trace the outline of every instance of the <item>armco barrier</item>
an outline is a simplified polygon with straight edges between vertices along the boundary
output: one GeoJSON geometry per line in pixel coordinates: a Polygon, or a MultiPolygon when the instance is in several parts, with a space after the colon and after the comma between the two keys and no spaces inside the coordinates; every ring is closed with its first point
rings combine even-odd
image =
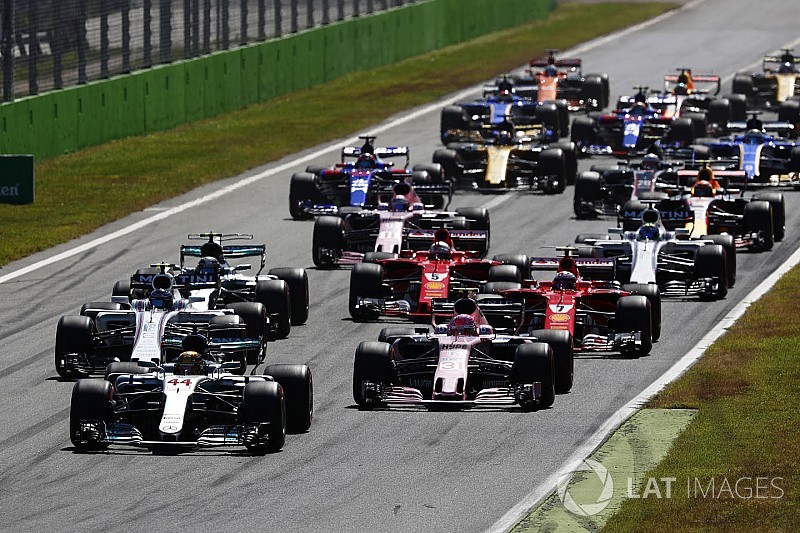
{"type": "Polygon", "coordinates": [[[0,153],[30,153],[39,160],[124,137],[169,129],[183,123],[210,117],[333,79],[348,73],[384,65],[547,15],[555,4],[555,0],[427,0],[373,15],[352,19],[281,38],[182,62],[177,62],[110,79],[35,96],[0,105],[0,153]]]}

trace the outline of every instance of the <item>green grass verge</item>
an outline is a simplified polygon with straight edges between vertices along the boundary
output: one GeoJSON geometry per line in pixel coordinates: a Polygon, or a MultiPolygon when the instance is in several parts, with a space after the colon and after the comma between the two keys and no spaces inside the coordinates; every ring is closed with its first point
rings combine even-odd
{"type": "Polygon", "coordinates": [[[627,500],[605,528],[609,531],[800,531],[800,492],[797,485],[800,480],[800,425],[798,418],[800,407],[800,323],[797,319],[797,287],[800,283],[800,266],[785,275],[764,298],[753,304],[733,328],[709,348],[703,358],[687,373],[652,400],[648,406],[658,408],[698,408],[699,412],[686,430],[678,438],[662,463],[644,477],[677,477],[672,499],[653,499],[627,500]]]}
{"type": "Polygon", "coordinates": [[[669,3],[611,3],[603,4],[563,4],[546,19],[390,65],[342,77],[332,82],[255,105],[227,115],[182,126],[167,132],[121,140],[36,164],[35,204],[23,206],[0,205],[4,239],[0,240],[0,265],[80,236],[116,219],[215,180],[228,177],[297,151],[297,147],[308,147],[355,132],[403,110],[417,106],[512,69],[543,53],[544,48],[565,48],[649,18],[675,7],[669,3]]]}

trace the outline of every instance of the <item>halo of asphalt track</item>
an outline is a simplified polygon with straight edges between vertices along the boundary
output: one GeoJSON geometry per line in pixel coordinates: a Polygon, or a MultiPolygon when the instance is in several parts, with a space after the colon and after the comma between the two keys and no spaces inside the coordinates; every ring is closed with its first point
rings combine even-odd
{"type": "MultiPolygon", "coordinates": [[[[83,302],[107,299],[114,282],[148,262],[177,259],[177,248],[189,231],[250,231],[268,245],[268,266],[310,265],[311,224],[287,219],[288,176],[309,163],[326,163],[336,158],[338,148],[354,139],[342,139],[163,203],[109,225],[85,237],[7,266],[0,290],[0,403],[0,502],[4,511],[3,529],[26,530],[101,529],[110,524],[140,530],[171,525],[184,529],[227,530],[443,531],[488,529],[556,473],[610,418],[666,372],[799,247],[798,193],[787,191],[787,238],[767,254],[740,254],[738,283],[723,302],[672,301],[664,303],[664,333],[650,356],[636,360],[583,357],[576,362],[576,382],[572,394],[558,397],[553,408],[537,413],[482,411],[438,413],[421,411],[360,412],[351,405],[352,355],[359,340],[374,339],[382,324],[352,324],[346,313],[348,271],[310,272],[312,310],[308,325],[295,328],[288,339],[271,344],[269,357],[272,362],[309,362],[315,373],[316,416],[310,433],[289,437],[282,453],[259,457],[214,450],[168,457],[125,448],[94,454],[74,454],[66,434],[71,383],[54,379],[52,356],[55,325],[60,315],[75,313],[83,302]]],[[[780,1],[706,0],[651,25],[604,41],[582,53],[586,70],[609,72],[615,96],[642,82],[658,87],[663,74],[677,66],[711,69],[725,77],[796,38],[795,24],[800,7],[780,1]]],[[[453,205],[494,204],[492,252],[541,254],[540,246],[569,243],[578,232],[604,231],[609,221],[574,221],[571,211],[571,189],[553,198],[519,193],[497,198],[460,193],[453,205]]],[[[436,146],[439,104],[400,117],[389,127],[372,129],[384,144],[410,145],[414,161],[428,161],[436,146]]]]}

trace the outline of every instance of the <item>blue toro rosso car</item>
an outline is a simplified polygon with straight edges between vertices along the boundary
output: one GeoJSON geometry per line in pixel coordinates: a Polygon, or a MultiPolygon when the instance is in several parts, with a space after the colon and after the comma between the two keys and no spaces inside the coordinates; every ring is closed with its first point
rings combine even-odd
{"type": "Polygon", "coordinates": [[[453,187],[439,164],[419,164],[409,169],[409,149],[405,147],[373,147],[374,136],[361,136],[365,143],[360,147],[344,147],[341,153],[341,162],[329,167],[308,166],[306,172],[293,174],[290,181],[289,210],[293,219],[307,219],[319,215],[336,215],[348,207],[357,209],[378,207],[380,194],[390,194],[397,182],[410,181],[425,204],[439,209],[448,204],[452,194],[453,187]],[[396,166],[389,158],[405,158],[403,166],[396,166]]]}
{"type": "Polygon", "coordinates": [[[547,136],[547,141],[555,141],[568,135],[569,123],[567,102],[563,100],[542,103],[525,96],[524,92],[518,93],[512,81],[506,77],[502,77],[496,85],[484,86],[484,97],[478,100],[447,105],[441,112],[440,131],[442,144],[472,140],[476,131],[488,137],[501,124],[507,121],[513,122],[518,129],[543,128],[547,136]]]}
{"type": "Polygon", "coordinates": [[[794,127],[791,123],[780,122],[764,123],[754,116],[745,123],[729,123],[729,129],[741,131],[739,135],[715,139],[700,139],[695,147],[695,157],[702,160],[709,160],[714,167],[725,170],[742,170],[744,182],[736,185],[745,188],[750,187],[783,185],[800,186],[800,144],[796,141],[772,134],[784,134],[794,132],[794,127]]]}

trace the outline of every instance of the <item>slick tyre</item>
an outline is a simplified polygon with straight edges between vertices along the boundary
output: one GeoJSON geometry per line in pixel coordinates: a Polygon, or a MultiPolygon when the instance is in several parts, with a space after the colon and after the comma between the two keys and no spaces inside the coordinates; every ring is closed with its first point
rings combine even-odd
{"type": "Polygon", "coordinates": [[[283,387],[286,413],[286,430],[290,433],[303,433],[308,431],[312,423],[314,410],[313,381],[311,370],[307,365],[299,364],[276,364],[265,367],[263,374],[271,377],[283,387]]]}
{"type": "Polygon", "coordinates": [[[349,311],[352,318],[357,321],[362,321],[372,319],[378,317],[372,312],[358,307],[358,302],[359,298],[379,298],[383,296],[384,292],[382,282],[382,270],[381,265],[370,263],[361,263],[355,265],[351,272],[349,292],[349,311]]]}
{"type": "Polygon", "coordinates": [[[324,269],[332,268],[336,266],[335,262],[341,255],[344,245],[344,224],[341,218],[332,216],[320,216],[315,222],[313,230],[312,247],[312,257],[314,264],[317,268],[324,269]]]}
{"type": "Polygon", "coordinates": [[[304,268],[278,267],[269,270],[268,274],[276,277],[286,282],[288,286],[291,303],[291,322],[292,326],[305,324],[308,318],[309,312],[309,289],[308,274],[304,268]]]}
{"type": "Polygon", "coordinates": [[[73,387],[70,406],[70,440],[77,449],[85,451],[104,449],[107,445],[89,440],[81,435],[81,420],[88,421],[99,421],[107,424],[112,421],[113,411],[112,402],[113,387],[108,381],[99,379],[82,379],[77,381],[73,387]]]}
{"type": "Polygon", "coordinates": [[[279,279],[277,280],[261,280],[256,283],[255,294],[255,301],[263,305],[270,320],[271,328],[271,337],[277,339],[281,339],[285,338],[290,334],[291,330],[292,303],[288,284],[283,280],[279,279]]]}
{"type": "Polygon", "coordinates": [[[652,351],[652,317],[650,304],[648,300],[645,296],[637,295],[630,296],[624,296],[617,301],[615,316],[616,329],[617,333],[640,333],[641,343],[637,349],[625,351],[621,354],[631,357],[639,357],[647,355],[652,351]]]}
{"type": "Polygon", "coordinates": [[[711,279],[715,281],[716,285],[716,290],[709,297],[716,300],[723,299],[727,296],[728,288],[727,262],[726,257],[725,250],[721,245],[715,244],[711,244],[702,246],[696,250],[694,258],[693,272],[696,279],[711,279]]]}
{"type": "Polygon", "coordinates": [[[645,296],[648,300],[650,304],[652,322],[651,325],[652,341],[655,342],[659,340],[661,333],[661,325],[662,315],[661,296],[659,288],[656,284],[645,284],[634,283],[623,285],[622,290],[635,295],[645,296]]]}
{"type": "Polygon", "coordinates": [[[254,453],[259,454],[267,452],[272,453],[280,451],[285,443],[287,418],[284,391],[279,383],[275,381],[252,381],[245,384],[243,391],[242,401],[238,413],[240,424],[268,424],[267,433],[267,442],[260,441],[247,444],[248,449],[254,453]]]}
{"type": "Polygon", "coordinates": [[[528,402],[522,403],[523,409],[530,409],[539,407],[546,408],[551,407],[555,399],[555,367],[553,350],[548,344],[540,342],[522,344],[517,347],[511,371],[510,379],[511,385],[529,385],[537,382],[541,383],[541,396],[538,403],[528,402]]]}
{"type": "Polygon", "coordinates": [[[547,343],[551,348],[553,352],[555,380],[555,394],[564,394],[569,392],[573,386],[574,372],[574,350],[572,336],[567,330],[535,330],[530,332],[530,336],[536,338],[540,342],[547,343]]]}
{"type": "Polygon", "coordinates": [[[60,318],[57,326],[54,357],[55,368],[60,377],[72,378],[77,374],[65,364],[65,357],[71,354],[90,357],[93,351],[93,343],[92,336],[94,327],[92,319],[86,316],[65,316],[60,318]]]}
{"type": "Polygon", "coordinates": [[[365,408],[369,406],[369,402],[364,393],[364,382],[388,385],[391,381],[391,370],[390,345],[384,342],[364,341],[359,344],[355,354],[353,372],[353,397],[356,404],[360,407],[365,408]]]}

